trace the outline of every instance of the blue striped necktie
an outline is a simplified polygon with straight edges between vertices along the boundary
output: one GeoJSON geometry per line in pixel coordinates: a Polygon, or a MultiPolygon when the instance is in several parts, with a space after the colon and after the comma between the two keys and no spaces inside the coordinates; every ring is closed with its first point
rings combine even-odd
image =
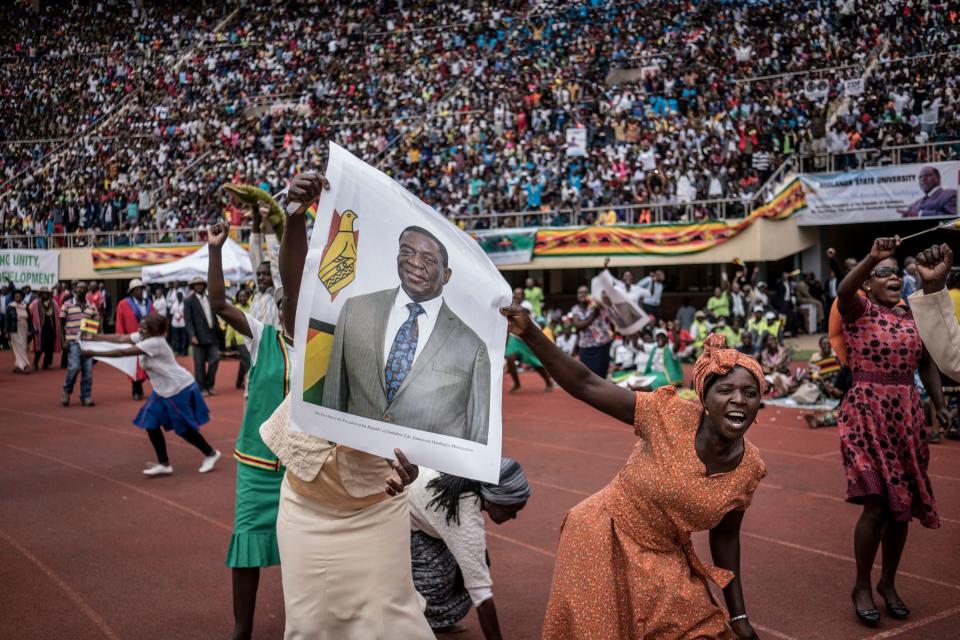
{"type": "Polygon", "coordinates": [[[409,316],[401,326],[397,333],[390,350],[385,366],[386,397],[388,402],[392,402],[413,365],[419,334],[417,317],[425,311],[419,303],[408,303],[409,316]]]}

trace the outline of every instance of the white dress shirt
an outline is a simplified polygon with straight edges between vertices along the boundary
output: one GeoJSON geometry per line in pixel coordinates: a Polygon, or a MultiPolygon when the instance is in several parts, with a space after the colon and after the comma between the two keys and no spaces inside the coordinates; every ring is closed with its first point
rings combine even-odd
{"type": "Polygon", "coordinates": [[[177,328],[185,328],[184,301],[175,299],[172,303],[169,304],[169,316],[172,327],[177,328]]]}
{"type": "Polygon", "coordinates": [[[280,285],[281,281],[279,270],[279,242],[275,234],[267,234],[251,233],[248,252],[252,265],[255,271],[263,261],[267,261],[270,266],[271,275],[274,285],[265,291],[256,290],[251,303],[251,314],[262,323],[280,327],[278,309],[274,294],[276,286],[280,285]],[[261,247],[265,241],[267,251],[265,256],[261,247]]]}
{"type": "MultiPolygon", "coordinates": [[[[397,294],[387,322],[384,338],[384,365],[389,357],[390,351],[397,334],[404,322],[408,319],[410,312],[406,305],[414,302],[401,286],[397,294]]],[[[443,302],[442,296],[438,296],[430,300],[419,303],[425,312],[417,316],[418,332],[418,339],[415,351],[413,364],[419,356],[433,331],[443,302]]]]}
{"type": "Polygon", "coordinates": [[[733,315],[742,317],[746,315],[743,293],[735,293],[731,292],[729,296],[731,307],[731,312],[733,315]]]}
{"type": "Polygon", "coordinates": [[[157,336],[145,339],[137,332],[130,335],[131,341],[144,353],[137,357],[141,367],[147,372],[153,389],[160,397],[167,398],[175,396],[195,383],[194,376],[181,366],[176,360],[172,349],[163,337],[157,336]]]}
{"type": "Polygon", "coordinates": [[[568,355],[573,355],[576,345],[576,334],[571,334],[564,335],[561,334],[556,336],[556,343],[558,347],[568,355]]]}
{"type": "Polygon", "coordinates": [[[203,310],[208,325],[212,330],[214,321],[212,311],[210,305],[208,296],[205,294],[201,295],[195,294],[203,310]]]}
{"type": "Polygon", "coordinates": [[[663,289],[663,283],[654,280],[652,276],[647,276],[641,280],[637,285],[639,288],[644,290],[647,295],[643,295],[641,299],[643,303],[652,306],[660,306],[663,289]]]}
{"type": "Polygon", "coordinates": [[[628,290],[626,283],[620,280],[614,279],[614,288],[624,295],[624,297],[633,303],[639,308],[643,299],[648,298],[651,294],[650,290],[641,287],[636,284],[632,284],[628,290]]]}

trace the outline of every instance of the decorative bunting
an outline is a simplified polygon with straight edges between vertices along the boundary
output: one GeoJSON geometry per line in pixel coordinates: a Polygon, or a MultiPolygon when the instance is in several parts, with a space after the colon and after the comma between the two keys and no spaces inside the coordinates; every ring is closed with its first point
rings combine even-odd
{"type": "Polygon", "coordinates": [[[805,206],[804,194],[800,182],[796,179],[771,202],[754,210],[747,218],[737,220],[663,224],[636,226],[603,226],[555,229],[541,228],[537,231],[534,257],[554,257],[608,255],[679,255],[700,252],[714,247],[731,239],[761,218],[780,220],[786,219],[805,206]]]}
{"type": "MultiPolygon", "coordinates": [[[[505,249],[521,249],[525,253],[530,234],[536,233],[532,258],[601,255],[681,255],[707,250],[733,238],[759,219],[785,220],[804,208],[807,204],[801,182],[797,178],[785,188],[769,203],[757,208],[746,218],[737,220],[631,226],[605,226],[570,228],[540,228],[536,230],[517,230],[501,229],[472,233],[496,263],[513,264],[521,252],[505,249]],[[511,240],[508,248],[506,239],[511,240]]],[[[159,264],[179,259],[196,251],[202,245],[186,244],[113,248],[95,248],[92,252],[94,271],[101,272],[140,268],[146,265],[159,264]]]]}

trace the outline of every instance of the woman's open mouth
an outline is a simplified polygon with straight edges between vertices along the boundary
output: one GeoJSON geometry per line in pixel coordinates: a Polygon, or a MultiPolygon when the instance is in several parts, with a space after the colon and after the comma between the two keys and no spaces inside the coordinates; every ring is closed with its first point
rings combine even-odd
{"type": "Polygon", "coordinates": [[[730,411],[724,415],[727,422],[733,427],[737,429],[742,429],[746,424],[746,414],[742,411],[730,411]]]}

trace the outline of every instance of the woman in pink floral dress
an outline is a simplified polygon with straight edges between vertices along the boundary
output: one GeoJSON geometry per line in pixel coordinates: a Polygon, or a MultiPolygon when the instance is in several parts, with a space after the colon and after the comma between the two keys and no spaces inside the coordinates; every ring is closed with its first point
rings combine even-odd
{"type": "Polygon", "coordinates": [[[879,545],[883,545],[881,578],[876,589],[885,602],[889,616],[904,620],[910,612],[895,590],[895,576],[906,540],[909,521],[916,517],[924,527],[938,528],[939,520],[927,471],[929,455],[924,414],[913,374],[918,369],[939,417],[945,413],[938,369],[924,349],[911,312],[899,304],[903,283],[894,254],[900,238],[876,239],[870,253],[843,279],[838,290],[838,300],[854,383],[843,401],[838,423],[848,487],[846,500],[864,507],[854,533],[857,577],[852,596],[856,616],[867,625],[877,625],[881,616],[872,597],[871,570],[879,545]],[[857,294],[861,287],[866,297],[857,294]]]}

